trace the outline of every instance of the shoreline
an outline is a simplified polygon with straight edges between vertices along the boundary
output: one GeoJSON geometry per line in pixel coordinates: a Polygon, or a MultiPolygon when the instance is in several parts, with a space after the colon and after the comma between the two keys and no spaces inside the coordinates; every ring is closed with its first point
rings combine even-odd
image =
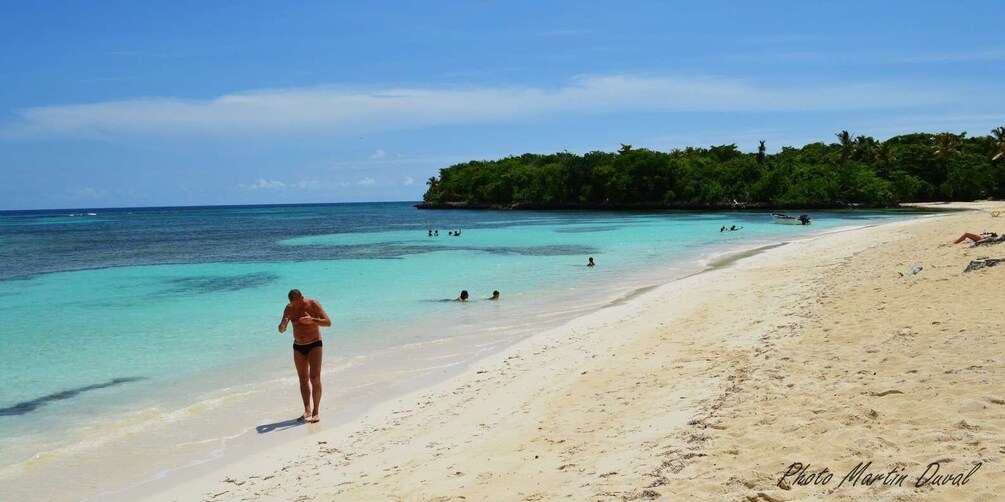
{"type": "MultiPolygon", "coordinates": [[[[533,392],[509,393],[503,401],[526,404],[544,390],[531,384],[541,381],[541,372],[547,373],[547,377],[570,379],[569,371],[560,371],[559,367],[567,369],[570,361],[586,362],[579,356],[582,351],[563,350],[562,346],[573,342],[589,352],[596,352],[597,344],[604,345],[580,333],[600,331],[646,314],[646,309],[652,310],[654,301],[674,291],[679,295],[688,287],[710,287],[695,278],[717,273],[722,274],[722,270],[745,271],[764,262],[777,263],[786,256],[799,252],[796,248],[810,246],[823,240],[855,241],[867,248],[874,244],[867,238],[863,239],[863,234],[879,233],[874,225],[849,231],[818,235],[751,256],[742,256],[721,264],[721,268],[686,277],[634,294],[628,300],[618,300],[596,312],[579,317],[562,326],[520,341],[498,352],[466,365],[462,374],[369,410],[359,423],[342,425],[334,429],[321,431],[290,444],[284,445],[223,468],[215,472],[164,492],[153,494],[153,500],[187,500],[205,496],[217,495],[225,499],[248,493],[253,487],[273,497],[287,496],[270,490],[292,488],[281,480],[275,482],[280,465],[295,471],[309,465],[312,472],[319,471],[320,466],[302,458],[302,453],[321,449],[321,456],[331,456],[337,451],[343,458],[336,464],[329,458],[326,465],[336,465],[346,468],[359,463],[353,470],[358,473],[375,474],[373,461],[352,461],[360,456],[359,443],[378,443],[381,436],[398,437],[392,442],[403,456],[402,461],[408,460],[410,455],[432,461],[439,456],[427,457],[431,454],[419,445],[401,446],[418,442],[416,436],[436,436],[436,432],[413,427],[408,430],[408,423],[417,420],[417,416],[437,415],[442,418],[449,401],[454,403],[454,407],[468,414],[486,414],[476,403],[486,406],[500,402],[479,396],[482,392],[498,394],[516,383],[511,382],[501,387],[492,381],[504,378],[518,363],[510,360],[519,359],[558,362],[551,368],[523,368],[523,373],[536,373],[532,381],[520,380],[520,384],[529,385],[533,392]],[[543,360],[541,354],[549,351],[560,352],[566,357],[549,356],[543,360]],[[456,402],[458,395],[465,396],[466,402],[456,402]],[[739,266],[729,266],[742,258],[739,266]],[[497,377],[482,377],[497,373],[497,377]]],[[[288,496],[294,498],[292,493],[311,494],[326,493],[334,497],[355,495],[368,490],[367,485],[352,482],[353,476],[347,475],[340,469],[331,469],[323,485],[309,484],[306,490],[298,485],[288,496]],[[349,486],[351,491],[333,490],[332,476],[349,486]]],[[[728,388],[727,383],[730,378],[702,379],[699,385],[692,385],[685,393],[693,400],[710,399],[716,388],[728,388]]],[[[884,228],[915,225],[931,219],[916,219],[905,222],[896,222],[879,225],[884,228]]],[[[484,441],[481,428],[476,425],[471,432],[471,441],[484,441]]],[[[671,426],[672,431],[687,429],[688,420],[677,420],[671,426]]],[[[417,477],[429,469],[416,468],[405,473],[417,477]]],[[[533,431],[517,426],[518,436],[532,435],[533,431]]],[[[478,485],[498,485],[490,475],[478,485]]],[[[386,487],[386,491],[373,493],[400,493],[391,487],[386,487]]],[[[416,496],[426,496],[433,492],[410,492],[416,496]]],[[[756,342],[747,337],[740,344],[750,344],[756,342]]],[[[639,332],[626,337],[633,340],[639,337],[639,332]]],[[[787,314],[774,317],[785,319],[792,316],[787,314]]],[[[676,410],[674,416],[681,418],[681,410],[676,410]]],[[[689,415],[692,420],[696,413],[692,408],[689,415]]],[[[623,327],[615,332],[625,334],[623,327]]],[[[457,481],[449,477],[443,482],[457,481]]],[[[578,415],[565,413],[566,418],[578,415]]],[[[444,423],[450,423],[451,419],[444,419],[444,423]]],[[[941,215],[941,219],[951,215],[941,215]]]]}

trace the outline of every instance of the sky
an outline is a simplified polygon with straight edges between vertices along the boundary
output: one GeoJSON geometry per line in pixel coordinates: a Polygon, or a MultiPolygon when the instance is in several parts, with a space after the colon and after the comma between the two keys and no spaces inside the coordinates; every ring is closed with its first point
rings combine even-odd
{"type": "Polygon", "coordinates": [[[0,210],[420,200],[428,178],[454,163],[532,153],[615,151],[622,143],[657,150],[731,143],[750,152],[764,139],[770,152],[817,141],[833,142],[841,129],[882,140],[902,133],[952,131],[978,137],[1005,123],[1005,37],[1001,37],[1005,1],[762,2],[426,1],[419,2],[35,1],[0,0],[0,210]]]}

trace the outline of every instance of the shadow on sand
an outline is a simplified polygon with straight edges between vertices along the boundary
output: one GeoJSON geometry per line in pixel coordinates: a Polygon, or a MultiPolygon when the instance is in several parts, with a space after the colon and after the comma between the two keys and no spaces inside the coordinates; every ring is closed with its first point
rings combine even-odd
{"type": "Polygon", "coordinates": [[[260,425],[256,427],[256,431],[260,434],[263,434],[279,430],[284,430],[303,425],[307,423],[301,416],[296,418],[273,423],[260,425]]]}

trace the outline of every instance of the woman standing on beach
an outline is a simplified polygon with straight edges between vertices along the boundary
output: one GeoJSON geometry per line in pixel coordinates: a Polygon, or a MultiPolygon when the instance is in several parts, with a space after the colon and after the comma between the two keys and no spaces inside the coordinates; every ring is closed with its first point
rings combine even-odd
{"type": "Polygon", "coordinates": [[[293,357],[299,380],[300,390],[304,407],[302,419],[311,422],[319,422],[319,405],[322,394],[321,372],[323,348],[319,326],[330,327],[331,321],[324,309],[316,300],[304,298],[299,289],[293,289],[288,294],[289,303],[285,308],[282,320],[278,327],[279,333],[285,333],[288,322],[293,322],[293,357]]]}

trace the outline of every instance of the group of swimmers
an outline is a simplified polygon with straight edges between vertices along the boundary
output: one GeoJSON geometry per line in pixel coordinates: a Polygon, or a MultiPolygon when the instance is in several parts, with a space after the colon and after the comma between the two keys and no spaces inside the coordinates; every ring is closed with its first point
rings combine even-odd
{"type": "MultiPolygon", "coordinates": [[[[452,301],[460,302],[467,302],[470,296],[467,290],[462,290],[457,298],[452,301]]],[[[500,293],[498,290],[494,290],[491,297],[485,299],[495,301],[500,299],[500,293]]],[[[588,260],[587,267],[593,267],[596,265],[593,257],[589,257],[588,260]]]]}
{"type": "MultiPolygon", "coordinates": [[[[458,298],[454,299],[454,301],[463,302],[467,302],[469,298],[469,294],[467,290],[462,290],[458,298]]],[[[500,299],[500,293],[498,290],[494,290],[491,297],[485,299],[487,300],[491,300],[495,301],[500,299]]]]}
{"type": "MultiPolygon", "coordinates": [[[[431,237],[439,237],[439,232],[437,228],[437,230],[429,229],[428,232],[428,236],[431,237]]],[[[462,232],[458,229],[459,230],[452,231],[448,231],[448,236],[460,236],[462,232]]]]}
{"type": "Polygon", "coordinates": [[[744,227],[738,227],[735,225],[733,225],[728,228],[726,226],[722,226],[720,230],[720,232],[733,231],[737,231],[742,229],[744,227]]]}

